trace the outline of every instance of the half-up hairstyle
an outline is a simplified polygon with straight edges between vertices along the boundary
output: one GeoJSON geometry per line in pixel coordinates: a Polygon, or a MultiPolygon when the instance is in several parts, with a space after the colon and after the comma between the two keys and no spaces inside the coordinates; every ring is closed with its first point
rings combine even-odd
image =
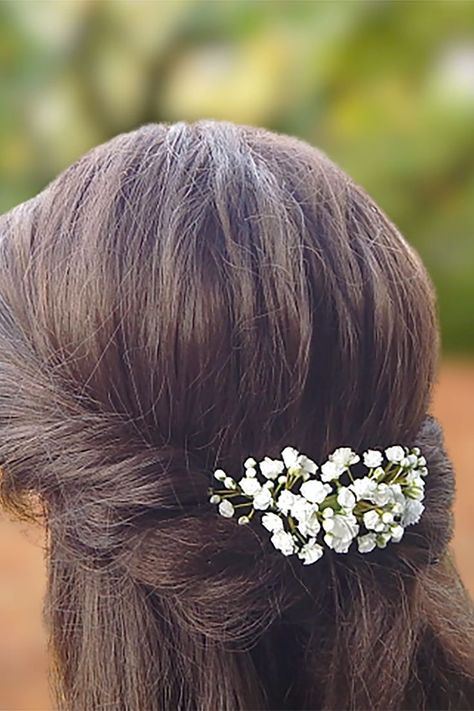
{"type": "Polygon", "coordinates": [[[439,342],[436,303],[432,284],[416,252],[369,196],[321,152],[298,139],[252,127],[204,119],[195,123],[151,124],[115,137],[77,160],[35,197],[0,218],[0,437],[1,495],[4,506],[18,515],[42,520],[47,530],[48,589],[44,607],[51,640],[52,680],[57,707],[70,711],[126,710],[131,711],[330,710],[473,709],[472,606],[449,556],[454,478],[439,424],[428,413],[438,362],[439,342]],[[421,447],[429,469],[423,518],[397,544],[368,554],[330,552],[310,567],[273,549],[263,528],[220,517],[206,496],[212,472],[218,467],[237,474],[245,457],[277,456],[289,444],[319,462],[338,446],[383,448],[394,443],[421,447]]]}

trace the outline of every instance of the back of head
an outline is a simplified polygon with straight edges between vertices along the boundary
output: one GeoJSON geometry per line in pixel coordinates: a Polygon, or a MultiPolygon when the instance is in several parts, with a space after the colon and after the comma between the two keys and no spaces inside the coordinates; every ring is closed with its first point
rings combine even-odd
{"type": "Polygon", "coordinates": [[[427,414],[437,363],[439,342],[434,292],[420,258],[368,195],[318,150],[297,139],[248,126],[205,120],[190,124],[150,124],[96,147],[70,166],[40,194],[0,218],[0,454],[3,504],[23,516],[34,516],[40,500],[48,533],[48,589],[45,610],[50,632],[57,704],[75,711],[109,708],[160,710],[472,708],[471,609],[446,550],[452,533],[453,473],[437,422],[427,414]],[[307,567],[271,548],[263,531],[217,515],[207,496],[210,474],[217,466],[235,473],[246,456],[276,456],[289,443],[319,462],[337,446],[384,447],[396,442],[423,447],[430,471],[425,514],[399,544],[368,554],[329,555],[307,567]]]}

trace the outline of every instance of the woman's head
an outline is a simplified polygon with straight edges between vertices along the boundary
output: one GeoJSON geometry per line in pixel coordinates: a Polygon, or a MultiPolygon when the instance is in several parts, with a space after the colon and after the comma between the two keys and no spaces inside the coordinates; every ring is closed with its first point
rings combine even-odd
{"type": "Polygon", "coordinates": [[[41,194],[0,218],[0,448],[3,502],[21,513],[31,512],[29,494],[41,496],[49,532],[49,588],[46,606],[63,703],[69,708],[191,709],[304,708],[397,708],[409,693],[420,700],[426,691],[409,668],[429,633],[449,658],[450,643],[438,641],[429,595],[433,557],[443,557],[451,532],[452,470],[444,452],[440,427],[427,414],[437,363],[439,341],[433,288],[420,259],[370,197],[321,152],[292,137],[227,122],[201,121],[191,124],[150,124],[96,147],[64,171],[41,194]],[[383,447],[395,442],[423,446],[434,474],[427,495],[427,513],[402,543],[370,556],[340,555],[305,570],[274,550],[256,530],[218,517],[206,497],[210,474],[217,466],[236,472],[245,456],[275,456],[289,443],[319,461],[337,446],[383,447]],[[376,690],[384,667],[385,687],[376,690]]]}

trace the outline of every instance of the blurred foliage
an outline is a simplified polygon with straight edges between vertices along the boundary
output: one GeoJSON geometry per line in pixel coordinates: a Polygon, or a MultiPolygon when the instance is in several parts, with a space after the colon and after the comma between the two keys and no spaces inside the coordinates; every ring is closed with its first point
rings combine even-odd
{"type": "Polygon", "coordinates": [[[211,117],[261,125],[301,137],[318,146],[367,189],[420,252],[437,286],[445,349],[474,352],[474,3],[453,1],[427,2],[327,2],[219,0],[109,1],[66,0],[57,2],[7,0],[0,3],[0,212],[41,190],[51,178],[91,146],[146,122],[211,117]]]}

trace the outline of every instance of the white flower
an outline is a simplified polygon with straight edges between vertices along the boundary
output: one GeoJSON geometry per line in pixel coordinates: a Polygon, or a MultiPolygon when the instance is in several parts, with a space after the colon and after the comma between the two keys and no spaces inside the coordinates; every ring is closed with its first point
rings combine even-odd
{"type": "Polygon", "coordinates": [[[279,530],[272,535],[270,539],[275,548],[279,550],[286,556],[293,554],[296,550],[296,546],[295,541],[292,534],[288,533],[283,530],[279,530]]]}
{"type": "Polygon", "coordinates": [[[420,501],[409,499],[406,502],[404,511],[402,515],[401,521],[401,525],[404,526],[412,525],[418,522],[424,509],[424,505],[420,501]]]}
{"type": "Polygon", "coordinates": [[[331,507],[326,507],[322,512],[322,516],[325,518],[329,518],[334,516],[334,509],[331,507]]]}
{"type": "Polygon", "coordinates": [[[287,447],[282,450],[281,454],[285,465],[287,469],[301,469],[307,473],[313,474],[317,471],[318,467],[316,463],[305,455],[301,454],[293,447],[287,447]]]}
{"type": "Polygon", "coordinates": [[[391,534],[387,532],[383,532],[378,534],[376,538],[377,546],[380,548],[385,548],[388,542],[391,538],[391,534]]]}
{"type": "Polygon", "coordinates": [[[217,469],[216,471],[215,469],[214,476],[215,478],[220,481],[224,481],[225,478],[226,480],[227,474],[221,469],[217,469]]]}
{"type": "Polygon", "coordinates": [[[233,478],[227,475],[223,481],[225,488],[232,489],[233,489],[237,488],[237,484],[233,478]]]}
{"type": "Polygon", "coordinates": [[[297,519],[302,519],[307,515],[309,511],[313,510],[317,511],[319,507],[315,504],[309,503],[304,497],[299,494],[295,494],[291,507],[290,512],[293,517],[297,519]]]}
{"type": "Polygon", "coordinates": [[[389,461],[395,463],[399,463],[403,460],[405,456],[405,452],[404,448],[398,445],[395,445],[385,449],[385,455],[389,461]]]}
{"type": "Polygon", "coordinates": [[[328,458],[328,461],[323,464],[321,468],[321,479],[324,481],[331,481],[339,478],[341,475],[349,466],[358,462],[360,458],[351,448],[347,447],[337,448],[328,458]]]}
{"type": "Polygon", "coordinates": [[[350,489],[346,487],[341,487],[338,492],[337,497],[337,501],[341,507],[352,510],[354,507],[356,502],[356,498],[350,489]]]}
{"type": "Polygon", "coordinates": [[[358,500],[363,499],[372,501],[374,495],[377,488],[377,482],[373,479],[366,476],[356,480],[348,486],[355,494],[358,500]]]}
{"type": "Polygon", "coordinates": [[[331,486],[327,484],[323,484],[320,480],[313,480],[304,481],[300,488],[301,495],[308,501],[312,503],[321,503],[332,490],[331,486]]]}
{"type": "Polygon", "coordinates": [[[375,468],[379,467],[382,463],[383,459],[382,452],[375,450],[367,450],[363,455],[364,463],[366,467],[371,468],[375,468]]]}
{"type": "Polygon", "coordinates": [[[298,467],[298,462],[299,452],[294,448],[289,446],[284,448],[281,452],[285,467],[288,469],[292,467],[298,467]]]}
{"type": "Polygon", "coordinates": [[[298,553],[298,557],[303,560],[304,565],[311,564],[315,562],[321,558],[324,552],[323,547],[317,543],[316,543],[315,539],[310,539],[307,543],[303,545],[301,549],[298,553]]]}
{"type": "Polygon", "coordinates": [[[343,469],[328,459],[321,467],[321,477],[322,481],[327,482],[337,479],[343,473],[343,469]]]}
{"type": "Polygon", "coordinates": [[[376,533],[368,533],[357,538],[358,549],[360,553],[367,553],[373,550],[376,546],[376,533]]]}
{"type": "Polygon", "coordinates": [[[256,460],[252,457],[250,457],[245,460],[244,465],[245,468],[254,468],[256,465],[256,460]]]}
{"type": "Polygon", "coordinates": [[[276,514],[271,512],[266,512],[262,517],[261,522],[264,527],[268,530],[273,533],[278,531],[283,530],[283,522],[280,516],[276,514]]]}
{"type": "Polygon", "coordinates": [[[292,508],[292,514],[298,521],[298,528],[303,536],[316,536],[321,528],[318,516],[318,508],[317,504],[312,504],[306,503],[305,509],[300,505],[298,510],[294,513],[292,508]]]}
{"type": "Polygon", "coordinates": [[[347,552],[353,539],[355,538],[359,530],[359,526],[354,515],[351,514],[347,515],[337,514],[332,517],[324,519],[322,526],[326,532],[324,539],[328,546],[335,550],[336,552],[345,553],[347,552]]]}
{"type": "Polygon", "coordinates": [[[351,448],[347,447],[342,447],[335,450],[328,458],[338,466],[339,466],[345,469],[351,465],[356,463],[360,461],[359,455],[354,452],[351,448]]]}
{"type": "Polygon", "coordinates": [[[318,465],[311,459],[304,455],[300,455],[298,459],[299,466],[303,469],[305,473],[311,474],[315,474],[318,469],[318,465]]]}
{"type": "Polygon", "coordinates": [[[390,509],[393,514],[402,514],[405,508],[406,502],[407,500],[402,491],[400,484],[391,484],[390,487],[392,497],[391,500],[392,503],[390,509]]]}
{"type": "Polygon", "coordinates": [[[215,504],[220,502],[221,498],[218,494],[212,494],[210,498],[210,503],[215,504]]]}
{"type": "Polygon", "coordinates": [[[404,527],[398,524],[394,524],[390,529],[393,542],[399,542],[403,536],[404,534],[404,527]]]}
{"type": "Polygon", "coordinates": [[[379,506],[384,506],[392,501],[393,497],[390,486],[384,483],[377,484],[377,486],[375,491],[373,495],[373,501],[379,506]]]}
{"type": "Polygon", "coordinates": [[[258,493],[262,489],[261,485],[256,478],[252,477],[244,477],[240,480],[239,485],[242,491],[248,496],[253,496],[258,493]]]}
{"type": "Polygon", "coordinates": [[[367,512],[363,516],[363,521],[365,526],[368,530],[381,531],[385,530],[385,525],[383,522],[381,517],[377,511],[372,510],[367,512]]]}
{"type": "Polygon", "coordinates": [[[257,472],[256,468],[252,467],[247,467],[245,473],[247,477],[256,477],[257,473],[257,472]]]}
{"type": "Polygon", "coordinates": [[[295,498],[295,494],[288,490],[283,490],[280,494],[276,502],[277,507],[282,513],[287,514],[294,503],[295,498]]]}
{"type": "Polygon", "coordinates": [[[258,493],[254,496],[253,501],[253,506],[255,509],[264,510],[268,508],[272,501],[272,493],[268,487],[262,487],[258,493]]]}
{"type": "Polygon", "coordinates": [[[424,492],[425,482],[423,478],[419,475],[417,470],[410,472],[406,475],[406,481],[409,483],[405,491],[406,496],[412,499],[421,500],[424,498],[424,492]]]}
{"type": "Polygon", "coordinates": [[[250,522],[249,516],[243,515],[237,519],[238,524],[240,525],[244,525],[250,522]]]}
{"type": "Polygon", "coordinates": [[[229,518],[233,516],[234,512],[234,506],[229,500],[225,499],[221,501],[218,507],[219,513],[223,516],[229,518]]]}
{"type": "Polygon", "coordinates": [[[417,466],[418,461],[418,457],[413,453],[409,454],[405,458],[407,462],[406,466],[410,468],[415,468],[413,467],[417,466]]]}
{"type": "Polygon", "coordinates": [[[270,479],[274,479],[278,477],[278,475],[282,473],[284,469],[284,465],[283,461],[271,459],[270,457],[265,457],[259,464],[261,472],[266,478],[270,479]]]}

